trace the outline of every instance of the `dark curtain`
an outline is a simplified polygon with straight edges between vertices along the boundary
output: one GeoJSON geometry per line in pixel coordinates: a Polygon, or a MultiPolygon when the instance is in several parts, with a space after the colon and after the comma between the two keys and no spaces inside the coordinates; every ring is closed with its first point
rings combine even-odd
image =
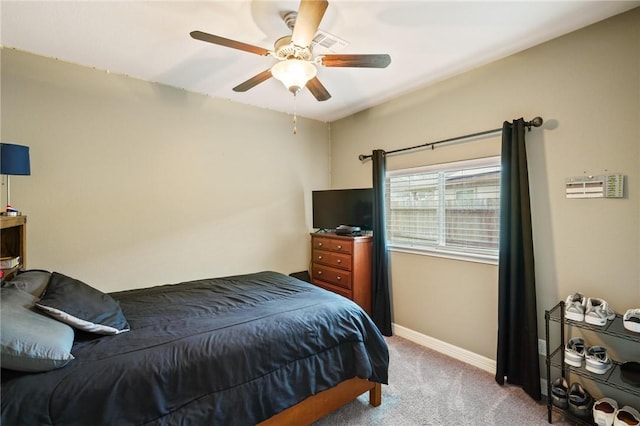
{"type": "Polygon", "coordinates": [[[372,306],[371,317],[383,335],[392,336],[389,281],[388,254],[386,242],[385,184],[386,176],[386,159],[384,150],[374,150],[372,154],[373,168],[373,234],[372,291],[372,306]]]}
{"type": "Polygon", "coordinates": [[[526,151],[525,146],[525,121],[521,118],[511,123],[507,122],[503,123],[502,138],[499,261],[498,328],[496,380],[501,386],[505,382],[520,386],[535,400],[541,400],[540,377],[538,351],[537,315],[534,270],[534,260],[526,151]]]}

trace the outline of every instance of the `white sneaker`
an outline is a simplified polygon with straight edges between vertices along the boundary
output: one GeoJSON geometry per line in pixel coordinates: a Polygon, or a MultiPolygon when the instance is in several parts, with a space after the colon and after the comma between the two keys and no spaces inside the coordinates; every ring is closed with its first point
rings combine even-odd
{"type": "Polygon", "coordinates": [[[597,401],[596,401],[593,407],[593,419],[597,426],[612,426],[614,421],[615,414],[618,409],[618,405],[616,401],[610,398],[603,398],[597,401]]]}
{"type": "Polygon", "coordinates": [[[607,302],[602,299],[596,298],[588,298],[586,308],[584,319],[587,323],[600,326],[606,325],[607,320],[611,320],[615,319],[615,312],[608,306],[607,302]]]}
{"type": "Polygon", "coordinates": [[[624,407],[616,411],[614,418],[613,426],[635,426],[640,425],[640,413],[635,409],[629,406],[624,406],[624,407]]]}
{"type": "Polygon", "coordinates": [[[640,333],[640,309],[630,309],[626,311],[623,317],[623,324],[625,328],[631,331],[640,333]]]}
{"type": "Polygon", "coordinates": [[[586,307],[586,300],[583,294],[578,292],[574,294],[567,297],[565,305],[565,318],[576,321],[583,321],[585,313],[586,307]]]}
{"type": "Polygon", "coordinates": [[[585,368],[589,371],[596,374],[605,374],[613,365],[612,361],[608,356],[606,347],[600,346],[592,346],[587,349],[585,354],[585,358],[586,362],[585,368]]]}
{"type": "Polygon", "coordinates": [[[565,353],[564,360],[566,364],[576,367],[582,367],[582,362],[585,356],[585,344],[584,339],[577,337],[569,340],[565,347],[565,353]]]}

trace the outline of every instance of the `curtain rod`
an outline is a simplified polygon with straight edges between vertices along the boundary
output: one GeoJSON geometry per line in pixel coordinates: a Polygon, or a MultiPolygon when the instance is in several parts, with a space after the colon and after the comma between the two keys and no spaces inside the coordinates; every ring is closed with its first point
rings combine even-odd
{"type": "MultiPolygon", "coordinates": [[[[469,139],[501,132],[502,128],[493,129],[484,131],[465,135],[442,140],[404,148],[388,151],[384,155],[392,154],[415,149],[427,147],[434,149],[436,145],[469,139]]],[[[524,123],[530,132],[532,126],[535,127],[540,127],[543,123],[543,119],[539,116],[534,118],[530,121],[524,123]]],[[[363,161],[372,157],[372,155],[366,155],[360,154],[358,158],[363,161]]]]}

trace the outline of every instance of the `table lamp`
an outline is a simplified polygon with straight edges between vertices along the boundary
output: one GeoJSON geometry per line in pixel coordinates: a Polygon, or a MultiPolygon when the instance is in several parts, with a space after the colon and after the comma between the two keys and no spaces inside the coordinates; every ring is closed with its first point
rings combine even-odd
{"type": "Polygon", "coordinates": [[[15,175],[30,175],[30,168],[29,147],[20,145],[5,143],[0,143],[0,175],[6,175],[6,194],[7,206],[5,211],[0,213],[1,215],[10,216],[16,216],[21,215],[19,211],[11,206],[10,199],[10,176],[15,175]]]}

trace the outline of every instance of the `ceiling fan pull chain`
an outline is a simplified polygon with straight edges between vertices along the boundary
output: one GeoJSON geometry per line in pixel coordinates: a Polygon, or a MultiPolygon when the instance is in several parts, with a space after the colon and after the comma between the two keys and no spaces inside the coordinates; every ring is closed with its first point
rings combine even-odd
{"type": "Polygon", "coordinates": [[[294,105],[293,124],[293,134],[296,135],[297,133],[297,107],[296,100],[297,98],[296,93],[293,94],[294,98],[294,105]]]}

